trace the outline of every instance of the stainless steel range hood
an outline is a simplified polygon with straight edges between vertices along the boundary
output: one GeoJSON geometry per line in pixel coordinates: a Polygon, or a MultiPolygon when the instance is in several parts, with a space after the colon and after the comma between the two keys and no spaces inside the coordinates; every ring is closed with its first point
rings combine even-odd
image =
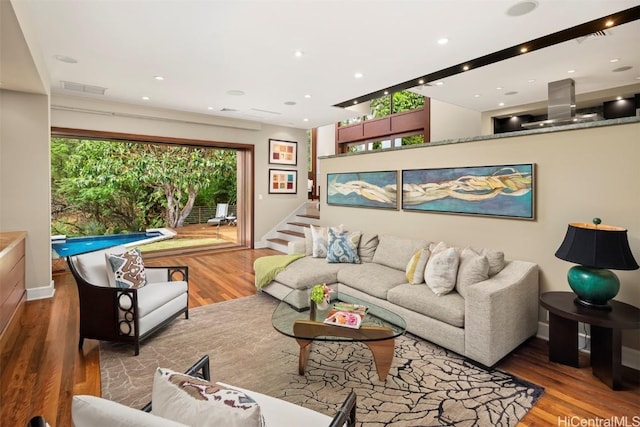
{"type": "Polygon", "coordinates": [[[548,83],[548,109],[547,120],[535,122],[523,123],[521,126],[528,129],[534,128],[556,126],[588,121],[599,120],[599,116],[595,113],[591,114],[575,115],[576,106],[575,99],[575,83],[573,79],[565,79],[548,83]]]}

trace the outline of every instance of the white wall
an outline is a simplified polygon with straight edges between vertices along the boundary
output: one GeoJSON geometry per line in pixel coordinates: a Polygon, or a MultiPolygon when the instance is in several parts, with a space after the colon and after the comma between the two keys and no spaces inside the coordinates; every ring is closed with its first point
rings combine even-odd
{"type": "Polygon", "coordinates": [[[471,110],[433,99],[431,99],[431,112],[430,116],[431,126],[431,130],[430,141],[440,141],[470,137],[474,137],[481,134],[481,116],[480,112],[471,110]]]}
{"type": "MultiPolygon", "coordinates": [[[[444,241],[457,246],[487,247],[503,250],[508,258],[532,261],[540,266],[540,291],[570,291],[565,276],[571,264],[556,258],[554,254],[562,241],[569,222],[590,222],[593,217],[602,217],[603,223],[627,228],[630,245],[636,260],[640,261],[640,193],[637,188],[640,183],[640,122],[628,124],[485,140],[467,143],[422,146],[384,152],[339,156],[321,159],[322,180],[326,182],[326,173],[382,170],[491,165],[522,163],[535,163],[536,217],[535,221],[429,213],[353,208],[327,205],[325,194],[321,199],[322,223],[329,225],[343,223],[346,229],[428,238],[433,241],[444,241]]],[[[616,299],[636,306],[640,305],[640,270],[616,272],[621,281],[621,289],[616,299]]],[[[640,334],[637,330],[624,332],[627,345],[640,348],[640,334]],[[629,344],[632,335],[634,344],[629,344]]],[[[541,309],[540,320],[546,320],[546,313],[541,309]]]]}
{"type": "Polygon", "coordinates": [[[202,114],[177,112],[127,104],[99,101],[87,98],[53,95],[51,121],[53,127],[72,128],[145,135],[192,139],[207,141],[249,144],[254,146],[255,160],[255,187],[254,208],[255,242],[260,241],[262,237],[292,211],[307,199],[306,185],[307,167],[307,138],[305,130],[285,127],[264,125],[256,122],[233,120],[202,114]],[[276,195],[268,193],[268,172],[269,168],[298,169],[298,191],[296,195],[276,195]],[[298,165],[294,167],[268,164],[269,138],[273,138],[297,142],[298,165]],[[96,111],[101,111],[110,114],[97,114],[96,111]]]}
{"type": "Polygon", "coordinates": [[[27,231],[26,248],[26,284],[29,299],[34,298],[29,290],[42,289],[44,293],[50,292],[51,286],[50,200],[50,165],[49,100],[47,95],[30,94],[21,92],[0,90],[0,231],[27,231]]]}

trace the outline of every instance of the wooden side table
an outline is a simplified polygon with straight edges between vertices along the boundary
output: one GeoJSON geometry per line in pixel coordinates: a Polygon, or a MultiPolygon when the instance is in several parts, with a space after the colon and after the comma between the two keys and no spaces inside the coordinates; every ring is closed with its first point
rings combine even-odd
{"type": "Polygon", "coordinates": [[[590,357],[593,375],[616,391],[622,388],[621,361],[622,329],[640,329],[640,309],[631,305],[617,301],[610,301],[613,310],[607,311],[589,308],[575,304],[574,300],[576,296],[573,292],[545,292],[540,297],[540,304],[549,311],[549,357],[550,361],[572,366],[578,367],[578,322],[591,324],[591,353],[590,357]]]}

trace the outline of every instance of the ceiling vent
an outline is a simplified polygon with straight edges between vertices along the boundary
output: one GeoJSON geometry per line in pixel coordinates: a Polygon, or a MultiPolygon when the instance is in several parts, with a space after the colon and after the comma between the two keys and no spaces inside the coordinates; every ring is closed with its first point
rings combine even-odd
{"type": "Polygon", "coordinates": [[[269,114],[274,115],[280,115],[281,113],[279,112],[267,110],[255,108],[251,108],[251,110],[256,112],[269,114]]]}
{"type": "Polygon", "coordinates": [[[227,107],[220,109],[220,112],[236,112],[239,110],[231,108],[225,108],[227,107]]]}
{"type": "Polygon", "coordinates": [[[107,88],[102,87],[98,86],[88,85],[72,82],[65,81],[61,81],[61,89],[76,91],[90,94],[99,95],[104,95],[107,88]]]}
{"type": "Polygon", "coordinates": [[[583,42],[593,38],[598,38],[607,36],[611,36],[612,34],[610,30],[600,30],[585,36],[579,37],[575,39],[579,44],[583,43],[583,42]]]}

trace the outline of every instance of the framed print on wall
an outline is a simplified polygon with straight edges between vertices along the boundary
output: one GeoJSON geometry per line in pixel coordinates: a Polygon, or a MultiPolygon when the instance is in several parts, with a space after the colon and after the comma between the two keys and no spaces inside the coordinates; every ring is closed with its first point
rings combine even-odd
{"type": "Polygon", "coordinates": [[[374,208],[398,210],[397,186],[398,171],[376,171],[374,172],[332,173],[327,173],[327,204],[331,205],[374,208]]]}
{"type": "Polygon", "coordinates": [[[292,141],[288,141],[273,139],[269,139],[269,164],[275,164],[290,165],[294,166],[297,165],[297,143],[292,141]]]}
{"type": "Polygon", "coordinates": [[[269,193],[274,194],[297,194],[297,171],[291,170],[269,169],[269,193]]]}
{"type": "Polygon", "coordinates": [[[511,165],[405,170],[402,171],[402,209],[412,211],[464,214],[533,220],[535,216],[534,201],[534,164],[517,164],[511,165]]]}

